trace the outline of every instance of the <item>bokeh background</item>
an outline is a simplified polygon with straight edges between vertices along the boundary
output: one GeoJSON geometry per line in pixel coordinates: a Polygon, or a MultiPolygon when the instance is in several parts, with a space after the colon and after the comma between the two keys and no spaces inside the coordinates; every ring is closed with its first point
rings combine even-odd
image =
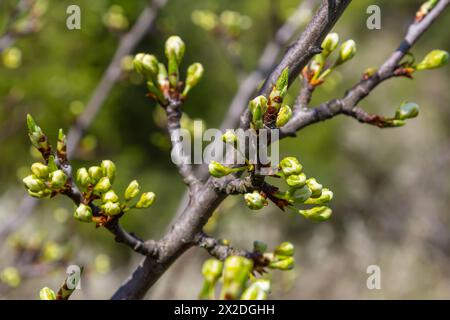
{"type": "MultiPolygon", "coordinates": [[[[417,73],[414,80],[394,79],[383,84],[360,104],[367,111],[390,115],[404,101],[415,101],[421,106],[421,115],[402,128],[381,130],[343,116],[306,128],[295,138],[281,142],[281,154],[299,156],[306,172],[334,190],[333,217],[329,222],[319,224],[280,211],[272,206],[255,213],[244,207],[242,197],[229,197],[220,207],[207,227],[212,235],[230,240],[233,245],[250,249],[254,240],[265,241],[271,248],[288,239],[296,244],[296,268],[289,272],[271,272],[274,282],[272,299],[349,299],[450,298],[450,111],[449,66],[436,70],[417,73]],[[378,265],[381,269],[381,290],[369,290],[366,285],[368,265],[378,265]]],[[[58,128],[69,128],[81,113],[114,54],[121,36],[129,30],[147,3],[143,0],[49,1],[40,1],[36,31],[19,39],[0,54],[0,227],[19,215],[19,205],[26,193],[21,183],[36,155],[31,149],[26,133],[25,114],[30,113],[53,140],[58,128]],[[72,3],[81,7],[81,30],[66,29],[66,9],[72,3]]],[[[169,0],[159,13],[154,25],[135,50],[155,53],[162,61],[165,38],[173,34],[179,34],[187,44],[185,65],[199,60],[205,67],[204,77],[183,108],[190,119],[201,119],[208,128],[218,128],[243,76],[255,69],[262,50],[280,26],[299,4],[297,0],[169,0]],[[211,12],[220,17],[225,10],[237,13],[222,15],[222,24],[237,18],[238,24],[221,33],[211,32],[211,12]]],[[[66,276],[65,269],[70,264],[84,265],[82,288],[74,294],[73,299],[107,299],[142,258],[116,242],[108,231],[72,220],[73,204],[65,196],[50,200],[41,200],[30,216],[0,242],[0,298],[37,299],[40,287],[47,286],[56,289],[66,276]]],[[[130,69],[130,56],[122,60],[122,74],[71,158],[75,167],[95,165],[103,159],[112,159],[118,166],[117,190],[123,190],[131,179],[138,179],[144,190],[152,190],[159,196],[156,205],[142,212],[130,213],[121,220],[125,228],[145,238],[158,238],[165,232],[178,207],[184,192],[183,184],[170,160],[168,141],[158,109],[145,95],[146,91],[141,78],[130,69]]],[[[352,3],[334,29],[344,39],[353,38],[357,43],[358,55],[315,92],[312,105],[340,96],[359,79],[366,68],[380,65],[399,44],[421,1],[399,0],[359,0],[352,3]],[[366,8],[373,3],[382,9],[382,30],[366,29],[366,8]]],[[[147,299],[196,298],[201,286],[201,265],[208,255],[200,249],[193,248],[180,258],[149,292],[147,299]]],[[[450,12],[446,12],[411,51],[420,59],[431,49],[449,50],[450,12]]],[[[6,30],[11,20],[11,10],[19,1],[3,0],[0,4],[0,35],[6,30]]],[[[289,90],[289,99],[292,103],[298,90],[298,82],[289,90]]]]}

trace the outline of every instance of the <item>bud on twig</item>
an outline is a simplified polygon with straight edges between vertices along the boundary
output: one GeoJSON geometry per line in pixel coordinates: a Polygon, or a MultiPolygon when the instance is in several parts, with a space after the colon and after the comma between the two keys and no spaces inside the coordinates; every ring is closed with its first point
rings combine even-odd
{"type": "Polygon", "coordinates": [[[111,183],[113,183],[115,178],[116,171],[116,167],[114,163],[110,160],[103,160],[101,164],[101,167],[103,176],[104,176],[108,177],[111,183]]]}
{"type": "Polygon", "coordinates": [[[65,174],[62,170],[57,170],[51,173],[50,174],[51,188],[55,190],[63,188],[67,180],[67,176],[65,174]]]}
{"type": "Polygon", "coordinates": [[[31,142],[34,147],[38,149],[41,153],[45,152],[49,153],[50,147],[48,143],[48,140],[46,136],[43,132],[41,128],[36,124],[34,120],[30,114],[27,114],[27,118],[28,134],[31,142]]]}
{"type": "Polygon", "coordinates": [[[67,161],[67,139],[65,134],[64,133],[63,129],[59,129],[58,133],[57,148],[57,152],[58,158],[62,160],[63,161],[67,161]]]}
{"type": "Polygon", "coordinates": [[[206,281],[207,281],[211,283],[215,283],[220,277],[222,275],[223,263],[222,261],[212,258],[205,261],[202,268],[202,274],[206,281]]]}
{"type": "Polygon", "coordinates": [[[292,115],[292,111],[290,107],[286,105],[285,105],[281,107],[278,113],[276,121],[276,126],[279,128],[283,127],[286,123],[287,124],[290,119],[292,115]]]}
{"type": "Polygon", "coordinates": [[[409,103],[405,103],[403,104],[396,110],[395,115],[395,119],[400,120],[404,120],[417,117],[419,113],[419,106],[415,103],[411,102],[409,103]]]}
{"type": "Polygon", "coordinates": [[[268,267],[272,269],[276,269],[280,270],[285,271],[293,269],[295,264],[295,260],[293,257],[289,256],[290,257],[285,257],[282,259],[276,259],[270,263],[268,267]]]}
{"type": "Polygon", "coordinates": [[[284,242],[278,246],[275,250],[274,253],[275,255],[288,256],[293,256],[294,252],[294,246],[292,243],[288,242],[284,242]]]}
{"type": "Polygon", "coordinates": [[[32,164],[31,169],[32,173],[38,178],[43,179],[47,179],[49,175],[49,167],[41,163],[37,162],[32,164]]]}
{"type": "Polygon", "coordinates": [[[169,83],[173,88],[177,87],[179,79],[179,73],[178,69],[185,52],[185,45],[181,38],[177,36],[172,36],[167,39],[165,46],[165,53],[168,60],[168,69],[169,83]]]}
{"type": "Polygon", "coordinates": [[[268,205],[268,203],[266,199],[256,190],[252,193],[246,193],[244,196],[245,201],[247,206],[252,210],[259,210],[268,205]]]}
{"type": "Polygon", "coordinates": [[[291,175],[297,175],[301,173],[303,167],[295,157],[287,157],[283,159],[282,159],[279,165],[280,169],[281,169],[283,174],[287,177],[291,175]]]}
{"type": "Polygon", "coordinates": [[[117,195],[113,190],[109,190],[109,191],[103,194],[102,197],[102,201],[103,203],[110,202],[117,202],[119,201],[119,197],[117,195]]]}
{"type": "Polygon", "coordinates": [[[183,91],[182,96],[186,97],[190,90],[197,85],[201,78],[202,78],[204,71],[203,65],[199,63],[195,63],[191,65],[190,65],[187,70],[187,79],[186,77],[185,87],[183,91]]]}
{"type": "Polygon", "coordinates": [[[151,206],[155,201],[156,199],[156,195],[152,192],[145,192],[147,193],[143,193],[140,198],[136,205],[136,208],[147,208],[151,206]]]}
{"type": "Polygon", "coordinates": [[[105,193],[110,190],[111,186],[111,183],[108,177],[102,177],[99,181],[95,186],[94,188],[94,192],[101,194],[105,193]]]}
{"type": "Polygon", "coordinates": [[[134,65],[136,71],[141,74],[148,80],[155,81],[157,77],[159,67],[158,66],[158,61],[156,57],[152,55],[143,53],[138,53],[135,57],[133,61],[133,65],[134,65]]]}
{"type": "Polygon", "coordinates": [[[267,111],[267,99],[263,96],[262,95],[255,98],[249,102],[249,109],[252,114],[252,124],[254,125],[255,129],[259,129],[263,128],[263,119],[264,115],[267,111]]]}
{"type": "Polygon", "coordinates": [[[415,66],[415,70],[419,71],[421,70],[425,70],[439,68],[443,66],[448,63],[449,57],[449,53],[445,51],[441,50],[434,50],[430,52],[429,52],[422,61],[415,66]]]}
{"type": "Polygon", "coordinates": [[[83,167],[78,169],[76,175],[76,180],[78,184],[82,187],[86,188],[90,183],[90,176],[86,168],[83,167]]]}
{"type": "Polygon", "coordinates": [[[90,178],[90,182],[95,185],[95,183],[96,185],[99,181],[103,176],[103,172],[100,166],[93,166],[88,169],[89,176],[90,178]]]}
{"type": "Polygon", "coordinates": [[[243,293],[241,297],[241,300],[266,300],[271,287],[270,280],[264,279],[257,279],[249,286],[247,288],[243,293]]]}
{"type": "Polygon", "coordinates": [[[340,48],[339,56],[334,66],[338,66],[344,63],[353,58],[356,53],[356,44],[354,40],[348,40],[342,44],[340,48]]]}
{"type": "Polygon", "coordinates": [[[119,203],[115,202],[105,202],[101,207],[104,213],[109,216],[112,216],[120,214],[122,211],[119,203]]]}
{"type": "Polygon", "coordinates": [[[316,198],[313,197],[307,200],[303,203],[308,204],[321,205],[331,201],[333,198],[333,192],[330,190],[326,188],[324,188],[320,197],[316,198]]]}
{"type": "Polygon", "coordinates": [[[303,173],[302,173],[298,175],[291,175],[287,177],[286,182],[290,187],[295,188],[300,188],[304,186],[306,182],[306,175],[303,173]]]}
{"type": "Polygon", "coordinates": [[[217,178],[221,178],[230,174],[233,173],[245,170],[246,168],[247,167],[230,168],[219,163],[219,162],[212,160],[208,166],[209,171],[210,175],[217,178]]]}
{"type": "Polygon", "coordinates": [[[125,194],[125,200],[128,201],[136,197],[140,190],[140,188],[139,183],[135,180],[133,180],[128,186],[125,191],[124,196],[125,194]]]}
{"type": "Polygon", "coordinates": [[[337,48],[339,41],[339,35],[336,33],[329,33],[325,38],[321,46],[323,50],[322,53],[323,57],[326,58],[337,48]]]}
{"type": "Polygon", "coordinates": [[[284,98],[287,92],[288,87],[289,75],[289,69],[286,67],[282,72],[270,94],[269,99],[272,103],[270,105],[278,111],[284,98]]]}
{"type": "Polygon", "coordinates": [[[22,180],[27,190],[33,192],[39,192],[45,189],[46,187],[45,183],[34,175],[29,175],[22,180]]]}
{"type": "Polygon", "coordinates": [[[246,258],[239,256],[231,256],[226,259],[224,263],[223,278],[223,285],[221,295],[221,299],[237,299],[241,294],[247,281],[249,274],[252,270],[253,266],[253,262],[246,258]]]}
{"type": "Polygon", "coordinates": [[[47,287],[45,287],[41,289],[39,293],[40,300],[56,300],[56,296],[55,292],[51,289],[47,287]]]}
{"type": "Polygon", "coordinates": [[[322,192],[322,185],[318,183],[316,179],[314,178],[309,178],[306,182],[306,183],[308,187],[311,191],[312,193],[311,197],[313,198],[317,198],[321,196],[322,192]]]}
{"type": "Polygon", "coordinates": [[[321,206],[319,207],[315,207],[311,209],[303,210],[299,210],[299,213],[305,217],[305,218],[320,222],[328,220],[330,218],[332,214],[332,210],[329,208],[325,206],[321,206]]]}
{"type": "Polygon", "coordinates": [[[91,222],[92,220],[92,210],[89,206],[84,204],[80,204],[77,208],[74,213],[74,218],[80,221],[85,222],[91,222]]]}

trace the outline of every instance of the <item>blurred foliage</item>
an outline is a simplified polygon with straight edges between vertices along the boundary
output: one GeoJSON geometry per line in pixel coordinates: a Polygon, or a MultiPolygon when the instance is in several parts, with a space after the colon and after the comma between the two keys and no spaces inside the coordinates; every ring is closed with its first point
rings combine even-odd
{"type": "MultiPolygon", "coordinates": [[[[230,198],[219,209],[214,222],[215,232],[245,247],[255,239],[276,244],[280,240],[298,241],[300,270],[308,270],[298,278],[302,285],[296,288],[297,272],[283,274],[282,288],[275,287],[273,297],[363,297],[375,297],[364,288],[366,263],[359,271],[360,292],[349,284],[347,261],[356,255],[346,240],[352,239],[362,247],[364,243],[358,240],[368,234],[361,225],[362,218],[380,233],[370,238],[375,255],[363,262],[388,264],[396,253],[395,248],[401,235],[399,230],[410,229],[406,216],[421,217],[414,210],[427,214],[431,220],[420,221],[433,237],[430,241],[443,246],[450,244],[445,232],[450,226],[450,218],[443,213],[448,212],[450,185],[427,180],[433,192],[416,195],[418,182],[407,177],[439,165],[429,162],[436,157],[443,159],[448,146],[450,111],[449,76],[448,67],[441,70],[421,72],[414,80],[400,79],[384,84],[360,105],[368,111],[391,115],[395,107],[405,100],[418,102],[422,115],[399,131],[383,131],[356,123],[351,119],[342,117],[305,129],[294,139],[287,139],[281,143],[281,156],[297,156],[313,175],[334,191],[333,218],[324,227],[277,212],[268,211],[254,215],[240,202],[230,198]],[[326,276],[325,261],[341,273],[344,282],[336,283],[326,276]],[[415,203],[415,207],[399,204],[396,200],[415,203]],[[423,198],[438,194],[436,203],[423,198]],[[335,283],[334,290],[326,291],[326,283],[335,283]],[[414,198],[423,199],[422,204],[413,202],[414,198]],[[308,277],[324,285],[308,282],[308,277]],[[374,243],[380,244],[378,251],[373,248],[374,243]]],[[[120,35],[132,26],[147,1],[105,0],[49,1],[40,32],[18,39],[12,47],[2,53],[0,63],[0,218],[4,222],[16,213],[18,200],[25,194],[20,181],[35,156],[30,150],[26,129],[25,114],[32,113],[39,124],[50,133],[70,126],[83,109],[115,51],[120,35]],[[65,9],[71,4],[80,5],[82,14],[81,30],[67,30],[65,9]]],[[[155,105],[145,94],[145,86],[136,84],[143,80],[130,71],[130,57],[123,60],[124,72],[72,158],[74,167],[90,166],[102,159],[112,159],[122,171],[116,180],[117,188],[124,189],[128,181],[138,177],[143,189],[153,190],[159,198],[148,215],[129,215],[124,220],[124,226],[145,238],[159,238],[175,213],[184,190],[165,143],[166,133],[154,119],[155,105]]],[[[237,1],[215,0],[170,0],[159,16],[153,29],[136,51],[153,52],[162,60],[165,39],[172,34],[180,34],[187,46],[185,63],[201,62],[205,68],[204,77],[183,108],[191,119],[202,119],[207,127],[218,127],[238,86],[235,67],[216,35],[193,23],[191,15],[196,10],[209,10],[218,16],[225,11],[237,12],[251,20],[251,27],[240,32],[237,40],[243,73],[253,71],[265,44],[298,4],[297,0],[245,0],[237,1]]],[[[311,105],[340,96],[359,79],[366,68],[378,66],[399,44],[421,1],[391,0],[359,0],[353,2],[335,28],[344,39],[353,38],[358,44],[358,55],[316,91],[311,105]],[[366,7],[371,4],[380,5],[382,12],[382,30],[369,31],[366,27],[366,7]]],[[[25,235],[41,230],[49,240],[70,244],[75,252],[71,262],[86,266],[86,277],[93,277],[82,283],[93,297],[107,298],[139,258],[126,247],[116,244],[108,231],[77,223],[67,217],[74,208],[69,199],[62,199],[42,202],[34,215],[18,232],[25,235]],[[113,276],[102,278],[108,272],[113,276]]],[[[447,11],[411,51],[419,58],[433,49],[450,49],[450,17],[447,11]]],[[[189,284],[178,290],[175,271],[168,274],[151,293],[154,297],[195,297],[201,276],[188,277],[189,284]]],[[[20,288],[13,297],[36,298],[37,288],[47,285],[57,287],[63,275],[59,274],[46,283],[20,288]]],[[[441,297],[450,294],[450,287],[431,289],[439,279],[426,281],[428,291],[416,291],[411,297],[441,297]]],[[[433,271],[419,263],[430,258],[444,266],[441,256],[430,257],[410,249],[418,264],[409,268],[418,274],[433,271]]],[[[10,252],[1,262],[2,278],[14,285],[21,279],[13,269],[5,269],[13,259],[10,252]]],[[[5,0],[0,3],[0,31],[8,23],[7,11],[18,1],[5,0]]],[[[45,256],[51,259],[60,254],[49,241],[45,256]]],[[[298,82],[288,92],[287,103],[291,105],[298,91],[298,82]]],[[[194,275],[203,260],[191,255],[190,260],[194,275]]],[[[408,296],[409,292],[393,288],[386,295],[408,296]]],[[[437,175],[449,168],[448,161],[443,160],[443,169],[429,175],[437,175]]],[[[187,259],[172,267],[177,270],[187,259]]],[[[89,297],[88,291],[82,291],[82,297],[89,297]]]]}

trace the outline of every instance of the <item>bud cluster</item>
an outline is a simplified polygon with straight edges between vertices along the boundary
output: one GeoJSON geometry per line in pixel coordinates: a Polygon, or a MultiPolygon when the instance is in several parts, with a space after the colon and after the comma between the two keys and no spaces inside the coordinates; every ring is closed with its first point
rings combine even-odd
{"type": "Polygon", "coordinates": [[[130,182],[124,193],[124,201],[121,203],[117,194],[112,188],[116,173],[116,166],[111,160],[103,160],[100,166],[93,166],[88,169],[84,168],[77,169],[76,178],[77,183],[84,191],[86,203],[81,203],[75,211],[74,216],[77,219],[84,222],[89,222],[99,220],[95,218],[93,219],[93,209],[90,203],[95,200],[100,202],[99,205],[100,211],[97,215],[111,217],[118,216],[132,208],[139,208],[137,209],[147,208],[153,204],[156,198],[154,192],[146,192],[142,194],[136,204],[130,206],[129,202],[138,196],[140,189],[139,183],[135,180],[130,182]]]}
{"type": "Polygon", "coordinates": [[[329,33],[322,42],[322,52],[314,57],[308,65],[303,70],[302,74],[311,86],[315,87],[323,83],[328,75],[337,67],[347,62],[355,56],[356,52],[356,44],[354,40],[350,39],[341,44],[339,49],[337,58],[331,63],[327,63],[331,55],[337,48],[339,44],[339,35],[336,33],[329,33]]]}
{"type": "Polygon", "coordinates": [[[281,128],[289,121],[292,115],[292,109],[287,105],[283,105],[283,101],[287,93],[289,77],[289,69],[285,68],[277,81],[270,94],[268,99],[264,96],[259,96],[250,101],[249,108],[252,116],[251,121],[252,128],[257,130],[262,129],[266,126],[270,128],[281,128]]]}
{"type": "Polygon", "coordinates": [[[142,53],[138,53],[134,58],[133,63],[135,70],[145,78],[147,82],[147,86],[150,96],[163,106],[167,106],[169,99],[184,99],[192,88],[196,86],[202,77],[204,71],[203,66],[199,63],[194,63],[188,67],[186,79],[183,84],[180,80],[179,68],[185,53],[185,45],[181,38],[177,36],[170,36],[165,43],[165,54],[168,61],[167,67],[157,59],[154,55],[142,53]]]}
{"type": "Polygon", "coordinates": [[[263,251],[263,256],[264,260],[268,262],[268,268],[272,269],[276,269],[284,271],[290,270],[294,268],[295,260],[293,256],[294,254],[294,249],[295,249],[293,244],[289,242],[284,242],[277,246],[273,252],[268,253],[263,251]]]}

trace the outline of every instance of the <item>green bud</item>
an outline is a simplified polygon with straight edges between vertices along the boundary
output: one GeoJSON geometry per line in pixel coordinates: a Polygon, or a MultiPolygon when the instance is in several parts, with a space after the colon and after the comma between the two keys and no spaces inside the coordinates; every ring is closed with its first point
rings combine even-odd
{"type": "Polygon", "coordinates": [[[31,142],[33,146],[41,151],[42,150],[48,150],[49,146],[47,138],[40,127],[36,124],[34,120],[30,114],[27,114],[27,118],[28,134],[31,142]]]}
{"type": "Polygon", "coordinates": [[[233,130],[228,130],[222,135],[222,139],[224,143],[228,143],[234,145],[238,140],[237,136],[236,135],[233,130]]]}
{"type": "Polygon", "coordinates": [[[409,102],[411,103],[405,103],[400,106],[396,111],[395,115],[395,119],[400,120],[404,120],[417,117],[419,113],[419,106],[415,103],[409,102]]]}
{"type": "Polygon", "coordinates": [[[291,190],[288,191],[289,194],[288,199],[290,202],[297,203],[303,203],[308,199],[311,197],[312,193],[308,186],[306,185],[305,184],[302,188],[291,190]]]}
{"type": "Polygon", "coordinates": [[[102,194],[103,193],[105,193],[111,189],[111,183],[108,177],[102,177],[99,181],[95,186],[94,188],[94,192],[102,194]]]}
{"type": "Polygon", "coordinates": [[[283,159],[282,159],[279,165],[280,168],[285,176],[287,177],[291,175],[297,175],[301,173],[303,167],[302,166],[295,157],[287,157],[283,159]]]}
{"type": "Polygon", "coordinates": [[[257,279],[244,291],[241,297],[241,300],[266,300],[271,287],[270,280],[264,279],[257,279]]]}
{"type": "Polygon", "coordinates": [[[320,197],[316,198],[310,198],[303,203],[308,204],[321,205],[330,202],[333,198],[333,192],[330,190],[326,188],[324,188],[320,197]]]}
{"type": "Polygon", "coordinates": [[[47,287],[45,287],[41,289],[39,293],[40,300],[56,300],[56,296],[55,292],[51,289],[47,287]]]}
{"type": "Polygon", "coordinates": [[[51,196],[52,192],[53,191],[47,188],[40,191],[36,192],[35,192],[28,190],[27,190],[29,195],[36,198],[47,198],[51,196]]]}
{"type": "Polygon", "coordinates": [[[426,56],[420,63],[416,65],[415,69],[419,71],[422,70],[432,69],[439,68],[443,66],[448,63],[449,57],[449,53],[445,51],[441,50],[434,50],[429,53],[426,56]]]}
{"type": "Polygon", "coordinates": [[[76,175],[76,180],[78,184],[82,187],[86,188],[90,183],[90,176],[86,168],[83,167],[78,169],[76,175]]]}
{"type": "Polygon", "coordinates": [[[221,299],[237,299],[241,294],[247,281],[249,274],[253,268],[253,262],[249,259],[239,256],[231,256],[226,259],[224,263],[223,276],[223,285],[221,295],[221,299]]]}
{"type": "Polygon", "coordinates": [[[45,183],[34,175],[29,175],[22,180],[27,190],[31,191],[32,192],[39,192],[45,189],[46,187],[45,183]]]}
{"type": "Polygon", "coordinates": [[[160,63],[158,65],[158,72],[157,81],[161,89],[167,88],[169,86],[167,69],[166,68],[164,64],[160,63]]]}
{"type": "Polygon", "coordinates": [[[91,183],[95,185],[96,184],[97,184],[99,180],[103,177],[103,172],[100,166],[93,166],[88,169],[88,173],[90,178],[91,183]]]}
{"type": "Polygon", "coordinates": [[[133,64],[136,71],[144,76],[147,80],[152,79],[156,79],[156,77],[158,73],[158,61],[156,57],[152,55],[143,53],[138,53],[135,57],[133,61],[133,64]]]}
{"type": "Polygon", "coordinates": [[[74,213],[74,218],[80,221],[85,222],[91,222],[92,220],[92,210],[89,206],[84,204],[80,204],[77,208],[74,213]]]}
{"type": "Polygon", "coordinates": [[[274,253],[275,255],[288,256],[293,256],[294,252],[294,246],[292,243],[288,242],[284,242],[278,246],[275,250],[274,253]]]}
{"type": "Polygon", "coordinates": [[[136,197],[140,191],[140,187],[138,182],[135,180],[133,180],[128,186],[125,191],[125,197],[126,201],[128,201],[136,197]]]}
{"type": "Polygon", "coordinates": [[[208,166],[209,171],[210,175],[217,178],[221,178],[230,174],[237,171],[238,168],[233,169],[223,165],[218,162],[213,160],[210,163],[208,166]]]}
{"type": "Polygon", "coordinates": [[[63,129],[59,129],[58,133],[57,148],[57,153],[59,158],[66,160],[67,158],[67,139],[65,134],[64,133],[63,129]]]}
{"type": "Polygon", "coordinates": [[[284,271],[290,270],[294,268],[295,260],[293,257],[287,257],[285,258],[280,260],[276,259],[270,263],[268,267],[272,269],[276,269],[284,271]]]}
{"type": "Polygon", "coordinates": [[[271,102],[271,106],[278,110],[279,109],[284,98],[287,92],[289,77],[289,69],[286,67],[282,72],[270,94],[269,99],[271,102]]]}
{"type": "Polygon", "coordinates": [[[67,180],[67,177],[65,173],[61,170],[57,170],[55,171],[50,173],[51,188],[54,189],[61,189],[65,184],[67,180]]]}
{"type": "Polygon", "coordinates": [[[244,195],[244,198],[247,206],[252,210],[259,210],[268,205],[268,204],[267,200],[257,191],[252,192],[254,193],[248,193],[244,195]]]}
{"type": "Polygon", "coordinates": [[[305,218],[320,222],[328,220],[330,218],[332,214],[332,210],[329,208],[325,206],[321,206],[319,207],[315,207],[311,209],[303,210],[299,210],[299,213],[305,217],[305,218]]]}
{"type": "Polygon", "coordinates": [[[52,172],[58,170],[58,168],[55,161],[55,157],[52,155],[50,155],[48,159],[48,165],[47,163],[49,170],[49,172],[52,172]]]}
{"type": "Polygon", "coordinates": [[[196,86],[202,77],[204,72],[204,69],[201,63],[195,63],[191,65],[190,65],[187,70],[187,76],[185,84],[185,86],[182,96],[186,96],[191,89],[196,86]]]}
{"type": "Polygon", "coordinates": [[[222,275],[223,263],[222,261],[212,258],[205,261],[202,268],[202,274],[206,281],[210,283],[215,283],[220,277],[222,275]]]}
{"type": "Polygon", "coordinates": [[[391,121],[390,124],[393,127],[401,127],[405,125],[406,123],[407,122],[403,120],[399,120],[395,119],[391,121]]]}
{"type": "Polygon", "coordinates": [[[256,129],[260,129],[263,128],[263,119],[264,115],[267,111],[267,105],[268,101],[263,95],[257,97],[250,101],[249,105],[249,109],[252,114],[252,122],[256,129]]]}
{"type": "Polygon", "coordinates": [[[117,195],[113,190],[110,190],[108,191],[102,195],[102,201],[103,203],[110,202],[117,202],[119,201],[119,197],[117,195]]]}
{"type": "Polygon", "coordinates": [[[109,216],[112,216],[120,214],[122,211],[119,203],[115,202],[105,202],[101,207],[104,213],[109,216]]]}
{"type": "Polygon", "coordinates": [[[168,70],[169,82],[172,87],[177,87],[179,79],[179,73],[178,69],[185,52],[185,45],[181,38],[177,36],[172,36],[167,39],[165,46],[165,53],[168,60],[168,70]]]}
{"type": "Polygon", "coordinates": [[[329,56],[337,47],[339,42],[339,35],[336,33],[331,33],[327,35],[321,45],[322,49],[323,49],[322,54],[325,58],[329,56]]]}
{"type": "Polygon", "coordinates": [[[306,180],[306,183],[308,187],[311,191],[312,193],[311,197],[313,198],[317,198],[321,196],[322,192],[322,185],[318,183],[316,179],[314,178],[308,178],[310,179],[306,180]]]}
{"type": "Polygon", "coordinates": [[[178,65],[180,64],[182,59],[183,59],[185,51],[185,45],[181,38],[178,36],[170,36],[167,40],[165,44],[165,53],[168,60],[172,59],[170,58],[175,58],[175,61],[176,59],[178,65]]]}
{"type": "Polygon", "coordinates": [[[155,201],[156,200],[156,196],[155,193],[151,192],[145,192],[147,193],[143,193],[140,198],[136,205],[136,208],[147,208],[151,206],[155,201]]]}
{"type": "Polygon", "coordinates": [[[262,253],[266,252],[267,248],[267,244],[264,243],[260,241],[254,241],[253,244],[253,251],[255,252],[262,253]]]}
{"type": "Polygon", "coordinates": [[[41,163],[37,162],[32,164],[31,169],[32,173],[38,178],[43,179],[47,179],[49,175],[49,167],[41,163]]]}
{"type": "Polygon", "coordinates": [[[337,66],[342,64],[353,58],[356,53],[356,44],[354,40],[348,40],[341,45],[338,59],[335,64],[337,66]]]}
{"type": "Polygon", "coordinates": [[[116,167],[114,163],[112,161],[108,160],[103,160],[101,164],[101,167],[103,176],[104,176],[108,177],[112,184],[114,182],[116,171],[116,167]]]}
{"type": "Polygon", "coordinates": [[[306,176],[304,173],[300,173],[302,174],[296,175],[296,174],[288,176],[286,180],[286,182],[290,187],[295,188],[300,188],[304,186],[306,182],[306,176]]]}
{"type": "Polygon", "coordinates": [[[292,116],[292,111],[290,107],[286,105],[285,105],[281,107],[278,113],[276,121],[276,126],[279,128],[283,127],[284,125],[288,123],[288,122],[292,116]]]}

